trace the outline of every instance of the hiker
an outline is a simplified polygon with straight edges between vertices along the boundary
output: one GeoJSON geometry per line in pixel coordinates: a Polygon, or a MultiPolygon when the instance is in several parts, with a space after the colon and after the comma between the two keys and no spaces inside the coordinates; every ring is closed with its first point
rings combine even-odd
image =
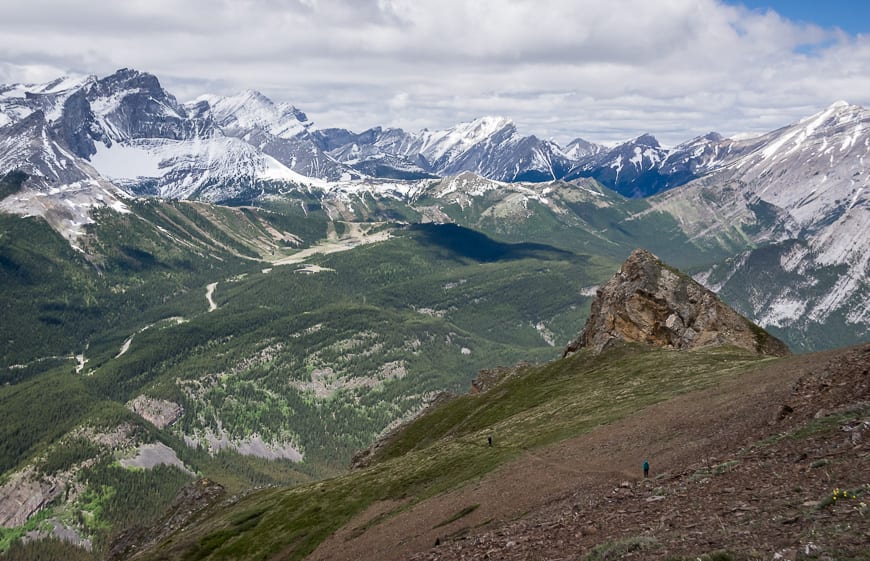
{"type": "Polygon", "coordinates": [[[649,474],[649,464],[648,460],[644,460],[642,467],[643,469],[643,474],[645,479],[648,478],[649,474]]]}
{"type": "Polygon", "coordinates": [[[491,447],[492,447],[492,436],[490,435],[486,438],[488,438],[488,446],[491,447]]]}

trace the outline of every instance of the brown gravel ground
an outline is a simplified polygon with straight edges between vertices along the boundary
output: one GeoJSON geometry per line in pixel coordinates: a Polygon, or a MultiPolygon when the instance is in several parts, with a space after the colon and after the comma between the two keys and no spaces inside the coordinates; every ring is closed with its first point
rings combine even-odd
{"type": "Polygon", "coordinates": [[[535,449],[462,488],[408,508],[400,503],[378,503],[337,532],[308,557],[312,560],[448,560],[471,559],[514,560],[650,559],[691,558],[722,550],[730,551],[732,559],[870,559],[870,510],[861,503],[870,503],[870,350],[869,344],[843,350],[797,356],[758,368],[710,389],[685,395],[645,409],[630,418],[546,448],[535,449]],[[647,457],[652,465],[650,479],[642,480],[641,463],[647,457]],[[849,497],[830,501],[835,488],[850,490],[849,497]],[[365,523],[380,515],[385,519],[363,530],[365,523]],[[466,509],[472,512],[445,524],[466,509]]]}

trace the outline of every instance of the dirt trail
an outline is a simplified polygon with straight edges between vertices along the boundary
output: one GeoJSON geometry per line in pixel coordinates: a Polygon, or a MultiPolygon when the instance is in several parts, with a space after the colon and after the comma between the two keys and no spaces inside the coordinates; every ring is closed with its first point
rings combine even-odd
{"type": "MultiPolygon", "coordinates": [[[[570,551],[583,550],[625,530],[630,519],[643,528],[646,505],[657,504],[663,511],[647,521],[658,526],[669,511],[665,501],[653,496],[653,487],[679,481],[702,466],[718,464],[775,429],[777,416],[799,378],[824,368],[837,352],[795,357],[761,367],[709,389],[685,395],[647,408],[632,417],[549,447],[526,452],[519,458],[461,489],[435,497],[366,530],[362,535],[353,538],[352,531],[385,510],[378,503],[329,538],[307,559],[314,560],[381,560],[404,559],[419,553],[420,559],[488,558],[493,559],[565,558],[565,548],[556,541],[574,540],[570,551]],[[646,491],[639,503],[611,512],[611,499],[638,495],[646,491]],[[642,481],[641,464],[646,457],[651,461],[651,477],[661,476],[659,481],[642,481]],[[437,527],[461,510],[479,504],[473,512],[452,523],[437,527]],[[607,513],[616,517],[613,527],[597,527],[595,520],[607,513]],[[554,538],[540,528],[568,528],[554,538]],[[529,542],[538,537],[537,546],[518,547],[520,537],[529,542]],[[544,554],[548,546],[552,550],[550,556],[544,554]],[[433,549],[437,539],[442,545],[433,549]]],[[[870,365],[870,350],[863,359],[870,365]]]]}
{"type": "Polygon", "coordinates": [[[180,324],[186,321],[182,316],[173,316],[147,325],[141,328],[127,338],[119,349],[119,352],[113,357],[116,359],[122,356],[129,351],[133,340],[137,334],[139,334],[155,326],[165,322],[173,322],[176,324],[180,324]]]}
{"type": "Polygon", "coordinates": [[[206,298],[208,302],[208,312],[211,312],[217,309],[218,307],[213,298],[214,291],[218,283],[214,282],[207,285],[206,290],[206,298]]]}

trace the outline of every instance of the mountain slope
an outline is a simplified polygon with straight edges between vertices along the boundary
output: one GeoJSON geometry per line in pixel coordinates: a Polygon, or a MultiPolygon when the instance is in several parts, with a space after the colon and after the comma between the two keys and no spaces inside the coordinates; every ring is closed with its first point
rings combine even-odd
{"type": "MultiPolygon", "coordinates": [[[[503,370],[502,381],[482,394],[476,393],[434,407],[375,447],[363,470],[311,487],[253,495],[228,512],[214,511],[195,528],[156,546],[155,553],[173,558],[245,558],[261,556],[289,559],[302,558],[327,536],[378,500],[386,502],[376,511],[382,514],[352,531],[344,540],[354,540],[367,533],[376,536],[400,520],[410,521],[414,514],[440,512],[448,496],[501,465],[514,465],[527,449],[545,446],[631,417],[636,411],[685,393],[723,384],[726,379],[758,369],[759,355],[726,345],[688,352],[653,351],[646,347],[617,346],[596,357],[590,350],[582,349],[580,355],[541,366],[503,370]],[[225,526],[252,508],[256,510],[256,521],[239,529],[225,526]],[[601,399],[619,387],[617,398],[601,399]],[[312,507],[321,514],[310,517],[312,507]]],[[[393,558],[399,550],[408,553],[407,544],[397,550],[393,538],[385,541],[362,538],[352,555],[365,551],[369,558],[393,558]]],[[[414,547],[418,548],[440,528],[474,512],[478,505],[440,524],[424,522],[426,530],[415,524],[414,547]]],[[[346,543],[336,551],[327,546],[323,558],[349,555],[346,543]]],[[[512,509],[514,504],[498,499],[497,503],[512,509]]],[[[672,297],[692,300],[692,294],[672,297]]]]}
{"type": "Polygon", "coordinates": [[[258,485],[288,484],[334,474],[393,421],[415,411],[438,391],[463,388],[478,369],[502,361],[554,357],[584,319],[573,295],[611,265],[543,244],[508,244],[453,225],[428,224],[410,227],[330,221],[321,207],[226,208],[201,203],[130,200],[128,214],[102,211],[80,239],[79,253],[40,220],[0,215],[0,273],[4,310],[17,321],[3,323],[3,369],[0,373],[0,412],[6,420],[0,432],[0,550],[49,519],[64,534],[103,553],[112,532],[146,522],[197,472],[218,480],[233,493],[258,485]],[[133,514],[139,491],[155,488],[142,512],[133,514]]]}
{"type": "Polygon", "coordinates": [[[699,278],[761,324],[794,330],[791,341],[805,347],[838,338],[845,343],[862,341],[870,332],[870,250],[865,242],[870,223],[870,186],[863,162],[870,149],[870,113],[866,109],[837,102],[825,110],[798,123],[753,140],[741,156],[706,177],[650,200],[654,209],[685,217],[680,226],[694,239],[714,239],[729,231],[760,245],[704,272],[699,278]]]}
{"type": "MultiPolygon", "coordinates": [[[[542,368],[523,371],[484,394],[465,396],[420,418],[385,449],[384,461],[343,477],[291,490],[272,490],[252,495],[227,508],[216,506],[183,532],[164,537],[154,550],[133,559],[243,559],[262,555],[277,559],[301,559],[313,550],[312,559],[401,559],[426,551],[424,558],[454,558],[459,554],[482,556],[486,551],[525,556],[556,560],[571,552],[584,553],[617,537],[648,535],[658,547],[654,554],[700,555],[720,548],[743,552],[755,547],[770,555],[786,544],[813,542],[815,548],[836,555],[862,551],[868,537],[858,538],[842,524],[860,521],[861,513],[846,510],[820,519],[813,506],[795,509],[800,523],[784,527],[776,518],[790,516],[796,476],[778,475],[775,485],[751,485],[748,494],[770,498],[763,508],[771,523],[716,535],[713,544],[693,538],[691,519],[673,515],[667,529],[648,528],[640,516],[616,516],[614,508],[644,512],[646,502],[665,501],[662,506],[681,504],[683,495],[718,512],[739,506],[740,498],[707,494],[708,482],[722,472],[754,478],[757,460],[740,451],[742,446],[761,444],[766,436],[807,426],[806,451],[835,432],[838,419],[858,420],[867,412],[857,404],[869,390],[866,384],[826,396],[826,404],[851,411],[818,426],[828,430],[817,434],[807,422],[817,410],[809,403],[792,401],[791,384],[799,379],[806,394],[820,370],[831,381],[853,382],[867,364],[867,352],[836,353],[763,364],[725,351],[681,353],[622,349],[607,352],[594,362],[584,353],[542,368]],[[642,458],[651,458],[654,474],[668,473],[657,482],[639,483],[642,458]],[[793,403],[792,415],[771,426],[783,403],[793,403]],[[604,408],[596,397],[615,395],[604,408]],[[493,447],[486,446],[486,435],[493,435],[493,447]]],[[[838,485],[865,494],[865,482],[849,461],[863,450],[828,444],[849,454],[829,463],[838,485]]],[[[820,501],[832,491],[822,472],[809,467],[815,456],[800,460],[802,490],[795,495],[820,501]]],[[[775,447],[759,461],[780,461],[775,447]]],[[[791,451],[780,460],[794,468],[791,451]]]]}

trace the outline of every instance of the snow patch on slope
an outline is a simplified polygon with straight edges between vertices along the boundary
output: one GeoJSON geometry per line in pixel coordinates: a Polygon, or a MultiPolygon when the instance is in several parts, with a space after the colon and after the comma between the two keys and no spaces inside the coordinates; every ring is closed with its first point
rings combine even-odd
{"type": "Polygon", "coordinates": [[[214,136],[187,140],[155,139],[140,139],[114,143],[110,148],[100,144],[92,162],[99,172],[107,177],[127,183],[134,183],[143,179],[159,179],[160,196],[173,198],[188,198],[205,185],[225,183],[236,184],[240,181],[281,181],[327,189],[328,182],[304,176],[294,171],[240,139],[229,137],[214,136]]]}
{"type": "Polygon", "coordinates": [[[246,90],[234,96],[225,97],[210,95],[204,95],[197,98],[195,102],[207,101],[212,109],[212,114],[217,124],[226,129],[231,134],[259,129],[280,138],[288,139],[296,136],[310,129],[311,124],[303,114],[290,104],[276,104],[259,92],[252,90],[246,90]]]}
{"type": "Polygon", "coordinates": [[[467,151],[473,146],[485,140],[505,127],[514,125],[511,120],[503,117],[493,116],[487,116],[468,122],[462,123],[450,129],[430,132],[426,131],[421,132],[422,145],[419,150],[431,163],[450,153],[459,153],[467,151]]]}
{"type": "Polygon", "coordinates": [[[86,226],[94,222],[91,216],[92,211],[97,208],[109,208],[117,212],[130,213],[129,209],[123,202],[119,191],[109,184],[93,180],[88,180],[52,188],[46,191],[33,188],[26,188],[0,201],[0,211],[27,217],[42,217],[75,248],[79,249],[77,241],[85,232],[86,226]]]}

